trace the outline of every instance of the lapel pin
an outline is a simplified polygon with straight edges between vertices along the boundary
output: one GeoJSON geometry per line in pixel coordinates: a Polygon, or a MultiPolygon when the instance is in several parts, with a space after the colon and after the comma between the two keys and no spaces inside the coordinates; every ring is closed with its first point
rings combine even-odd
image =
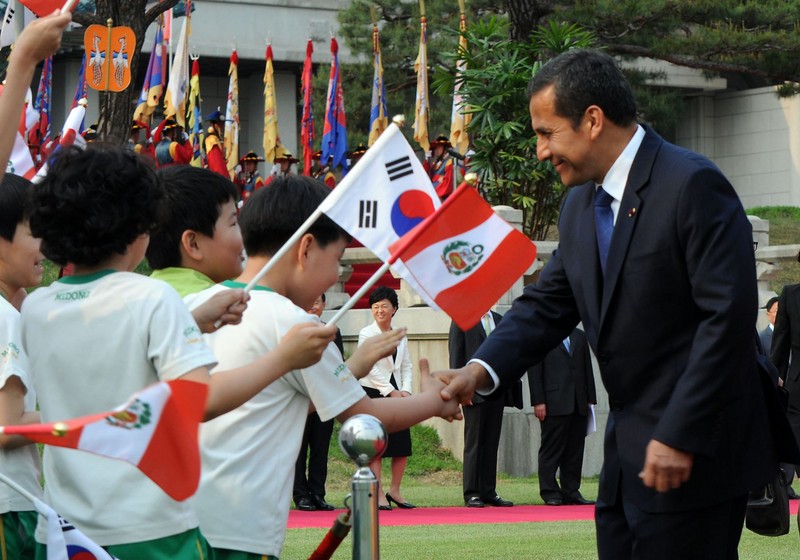
{"type": "Polygon", "coordinates": [[[637,211],[638,210],[634,207],[630,209],[628,213],[628,217],[631,218],[635,216],[637,211]]]}

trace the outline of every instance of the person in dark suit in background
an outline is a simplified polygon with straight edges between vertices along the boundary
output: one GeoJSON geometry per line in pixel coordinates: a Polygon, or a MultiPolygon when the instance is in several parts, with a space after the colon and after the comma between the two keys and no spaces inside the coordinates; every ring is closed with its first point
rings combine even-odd
{"type": "MultiPolygon", "coordinates": [[[[463,407],[464,423],[463,486],[463,495],[466,507],[481,508],[487,505],[502,507],[513,507],[513,502],[500,498],[496,491],[497,460],[505,405],[522,408],[522,392],[520,383],[515,383],[501,398],[489,399],[476,395],[472,405],[463,407]]],[[[481,322],[467,331],[461,330],[455,323],[451,323],[449,334],[449,360],[451,369],[464,366],[488,335],[503,318],[497,312],[489,311],[482,318],[481,322]]]]}
{"type": "Polygon", "coordinates": [[[595,514],[599,560],[649,559],[736,559],[749,492],[773,479],[777,470],[777,439],[772,433],[756,358],[755,326],[758,303],[751,227],[736,192],[718,168],[705,157],[667,143],[652,128],[636,123],[637,111],[632,89],[612,57],[597,50],[570,49],[541,66],[528,85],[529,106],[539,159],[551,163],[569,189],[559,215],[559,244],[534,284],[529,284],[466,367],[434,374],[448,384],[441,396],[467,402],[476,389],[487,394],[517,379],[519,372],[544,359],[581,321],[609,396],[610,409],[604,442],[604,459],[595,514]]]}
{"type": "MultiPolygon", "coordinates": [[[[765,347],[770,353],[770,359],[778,370],[780,381],[788,392],[788,399],[787,416],[796,440],[800,443],[800,358],[800,291],[800,284],[785,285],[778,298],[776,314],[774,320],[774,328],[771,347],[765,347]]],[[[797,465],[783,463],[781,466],[785,471],[789,484],[793,483],[797,470],[797,465]]],[[[793,496],[789,496],[796,499],[796,493],[792,489],[793,496]]],[[[797,259],[800,263],[800,252],[797,259]]]]}
{"type": "Polygon", "coordinates": [[[596,404],[597,399],[590,353],[584,332],[575,328],[570,335],[557,347],[547,354],[544,360],[528,370],[528,378],[534,414],[541,423],[541,443],[538,455],[538,470],[540,494],[546,505],[587,505],[595,503],[583,497],[580,492],[582,466],[590,405],[596,404]],[[560,483],[555,478],[558,470],[560,483]]]}
{"type": "Polygon", "coordinates": [[[764,307],[769,324],[759,332],[759,336],[763,350],[769,355],[770,355],[774,329],[778,308],[779,296],[774,296],[769,299],[764,307]]]}
{"type": "MultiPolygon", "coordinates": [[[[306,511],[331,511],[336,508],[325,501],[328,455],[334,420],[322,422],[316,411],[312,411],[308,416],[298,457],[296,462],[293,489],[293,499],[298,510],[306,511]]],[[[326,297],[324,292],[314,303],[309,312],[321,317],[326,305],[326,297]]],[[[334,342],[343,356],[343,339],[338,327],[334,342]]]]}

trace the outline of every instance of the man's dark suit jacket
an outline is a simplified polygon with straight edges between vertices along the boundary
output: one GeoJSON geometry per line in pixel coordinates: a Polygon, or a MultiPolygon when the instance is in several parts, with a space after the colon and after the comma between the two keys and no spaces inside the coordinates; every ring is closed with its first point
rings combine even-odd
{"type": "MultiPolygon", "coordinates": [[[[800,284],[792,284],[784,287],[779,296],[778,309],[776,316],[771,348],[770,355],[771,360],[778,370],[780,376],[784,381],[784,388],[789,391],[789,409],[790,417],[800,414],[800,284]]],[[[792,424],[798,424],[797,419],[793,419],[792,424]]]]}
{"type": "Polygon", "coordinates": [[[559,217],[560,242],[535,285],[529,285],[474,357],[491,365],[503,384],[513,380],[512,375],[543,359],[581,321],[598,362],[611,407],[604,443],[605,460],[599,488],[599,502],[615,504],[620,477],[628,499],[645,512],[671,512],[701,508],[742,495],[773,478],[777,463],[755,362],[755,324],[758,305],[751,228],[735,191],[719,170],[704,157],[669,144],[648,128],[632,165],[611,240],[605,277],[601,279],[594,222],[594,183],[570,188],[559,217]],[[690,479],[679,488],[662,494],[644,486],[638,476],[644,464],[646,447],[651,438],[695,455],[690,479]]]}
{"type": "MultiPolygon", "coordinates": [[[[466,331],[462,331],[452,322],[449,335],[449,363],[451,368],[458,368],[464,366],[487,338],[483,325],[479,322],[476,326],[466,331]]],[[[515,407],[521,409],[523,405],[522,382],[514,382],[508,391],[504,389],[502,396],[493,394],[493,398],[502,398],[505,406],[515,407]]],[[[491,310],[496,328],[500,323],[503,316],[491,310]]],[[[480,394],[474,394],[473,404],[480,404],[485,400],[480,394]]]]}
{"type": "Polygon", "coordinates": [[[762,347],[766,355],[770,356],[773,337],[773,330],[768,326],[759,331],[759,336],[762,347]]]}
{"type": "Polygon", "coordinates": [[[545,404],[547,416],[569,415],[575,413],[586,417],[588,413],[588,404],[597,402],[596,392],[590,354],[583,330],[575,329],[570,335],[570,354],[562,343],[546,355],[545,359],[528,370],[528,374],[532,405],[545,404]],[[563,372],[570,372],[565,376],[563,372]]]}

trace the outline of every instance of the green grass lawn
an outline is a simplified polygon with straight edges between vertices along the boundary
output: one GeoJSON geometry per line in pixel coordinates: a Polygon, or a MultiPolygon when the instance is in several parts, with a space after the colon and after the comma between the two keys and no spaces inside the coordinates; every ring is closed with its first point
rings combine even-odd
{"type": "MultiPolygon", "coordinates": [[[[500,560],[590,560],[596,558],[594,524],[590,521],[482,524],[380,527],[381,559],[386,560],[422,559],[427,560],[479,559],[500,560]]],[[[439,445],[438,437],[432,428],[416,426],[412,430],[414,449],[402,487],[405,498],[419,507],[462,506],[461,463],[439,445]]],[[[800,536],[794,518],[790,533],[781,537],[767,538],[745,530],[740,547],[740,559],[745,560],[797,560],[800,556],[800,536]]],[[[326,500],[340,508],[343,504],[355,466],[338,449],[336,431],[332,439],[326,500]]],[[[519,505],[541,505],[536,477],[516,478],[500,475],[497,484],[498,495],[519,505]]],[[[289,529],[282,560],[306,560],[325,535],[327,529],[289,529]]],[[[598,478],[586,478],[580,489],[586,498],[597,498],[598,478]]],[[[351,559],[352,541],[349,536],[340,546],[333,558],[337,560],[351,559]]],[[[389,460],[383,464],[383,477],[389,476],[389,460]]],[[[380,512],[388,517],[391,512],[380,512]]]]}

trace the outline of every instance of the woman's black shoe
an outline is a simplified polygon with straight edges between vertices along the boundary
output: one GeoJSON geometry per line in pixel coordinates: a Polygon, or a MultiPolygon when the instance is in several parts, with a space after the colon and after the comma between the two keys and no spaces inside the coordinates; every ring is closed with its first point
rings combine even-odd
{"type": "Polygon", "coordinates": [[[378,508],[379,510],[384,511],[388,511],[392,510],[392,506],[390,505],[379,505],[378,508]]]}
{"type": "Polygon", "coordinates": [[[385,495],[387,500],[390,504],[394,503],[398,508],[405,509],[413,509],[417,507],[415,505],[408,502],[400,502],[395,499],[387,492],[385,495]]]}

